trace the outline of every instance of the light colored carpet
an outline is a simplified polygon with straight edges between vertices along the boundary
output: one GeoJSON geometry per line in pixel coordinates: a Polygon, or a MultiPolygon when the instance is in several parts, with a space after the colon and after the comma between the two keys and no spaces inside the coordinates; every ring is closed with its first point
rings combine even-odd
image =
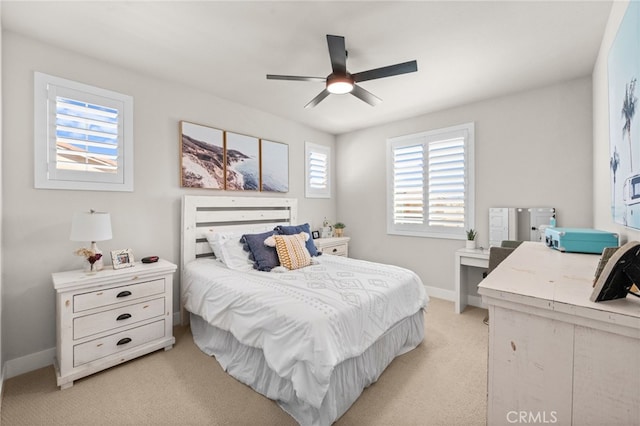
{"type": "MultiPolygon", "coordinates": [[[[150,354],[77,381],[71,388],[61,391],[56,387],[53,365],[7,380],[4,384],[1,413],[1,425],[254,425],[277,426],[296,425],[295,421],[271,401],[226,374],[214,359],[203,354],[194,344],[188,327],[176,327],[174,331],[177,342],[173,349],[150,354]]],[[[425,340],[418,348],[394,360],[376,383],[366,389],[350,409],[336,424],[340,426],[359,425],[484,425],[486,421],[486,384],[488,327],[481,322],[487,310],[468,307],[462,315],[454,314],[453,303],[432,298],[426,317],[425,340]]]]}

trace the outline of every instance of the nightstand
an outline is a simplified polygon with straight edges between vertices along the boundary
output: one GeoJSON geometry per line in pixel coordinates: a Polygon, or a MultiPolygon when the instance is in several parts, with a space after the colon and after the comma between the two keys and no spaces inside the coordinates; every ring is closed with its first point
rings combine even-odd
{"type": "Polygon", "coordinates": [[[163,348],[169,351],[175,342],[172,332],[173,288],[173,274],[178,267],[172,263],[161,259],[157,263],[145,264],[138,262],[132,267],[115,270],[107,268],[91,276],[81,270],[53,273],[52,278],[56,294],[56,337],[57,345],[55,366],[58,386],[62,389],[72,387],[73,381],[140,356],[163,348]]]}
{"type": "Polygon", "coordinates": [[[314,244],[316,245],[316,248],[324,254],[328,254],[341,256],[348,257],[348,244],[350,240],[350,237],[333,237],[331,238],[319,238],[314,240],[314,244]]]}

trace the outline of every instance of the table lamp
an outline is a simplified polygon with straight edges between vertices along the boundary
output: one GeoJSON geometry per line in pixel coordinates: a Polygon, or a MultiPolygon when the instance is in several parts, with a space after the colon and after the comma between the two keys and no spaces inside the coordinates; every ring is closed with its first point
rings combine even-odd
{"type": "MultiPolygon", "coordinates": [[[[101,241],[108,240],[112,238],[111,222],[109,213],[91,210],[88,212],[74,213],[72,221],[70,241],[90,241],[91,245],[90,249],[96,254],[102,254],[95,241],[101,241]]],[[[95,262],[94,267],[96,271],[103,269],[103,259],[102,257],[95,262]]]]}

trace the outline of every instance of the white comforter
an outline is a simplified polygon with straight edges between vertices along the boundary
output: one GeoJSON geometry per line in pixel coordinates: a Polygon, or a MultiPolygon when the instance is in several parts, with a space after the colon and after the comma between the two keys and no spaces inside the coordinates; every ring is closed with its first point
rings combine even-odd
{"type": "Polygon", "coordinates": [[[334,256],[320,256],[317,264],[297,270],[280,273],[272,272],[241,272],[230,270],[216,260],[197,260],[187,265],[183,290],[183,298],[187,310],[200,316],[212,325],[230,332],[243,344],[262,349],[269,367],[282,377],[291,381],[298,398],[317,408],[321,406],[333,368],[346,359],[360,355],[389,328],[402,319],[415,313],[426,306],[428,298],[420,278],[413,272],[403,268],[334,256]]]}

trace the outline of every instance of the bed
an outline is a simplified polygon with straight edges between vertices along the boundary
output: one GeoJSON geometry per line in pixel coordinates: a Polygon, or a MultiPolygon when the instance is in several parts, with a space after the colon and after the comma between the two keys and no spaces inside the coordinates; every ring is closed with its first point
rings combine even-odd
{"type": "MultiPolygon", "coordinates": [[[[415,348],[424,338],[424,312],[428,299],[421,281],[415,273],[404,268],[330,255],[311,257],[311,264],[289,270],[280,265],[268,272],[252,269],[255,259],[230,261],[230,255],[214,242],[216,237],[235,247],[239,235],[251,236],[267,234],[278,226],[280,230],[298,230],[297,200],[288,198],[183,196],[183,211],[181,275],[181,311],[183,322],[189,321],[195,344],[204,352],[214,357],[226,371],[238,380],[276,402],[301,425],[330,425],[345,413],[366,387],[375,382],[394,358],[415,348]]],[[[303,238],[304,234],[295,233],[285,241],[303,238]]],[[[285,239],[277,232],[279,242],[285,239]]]]}

